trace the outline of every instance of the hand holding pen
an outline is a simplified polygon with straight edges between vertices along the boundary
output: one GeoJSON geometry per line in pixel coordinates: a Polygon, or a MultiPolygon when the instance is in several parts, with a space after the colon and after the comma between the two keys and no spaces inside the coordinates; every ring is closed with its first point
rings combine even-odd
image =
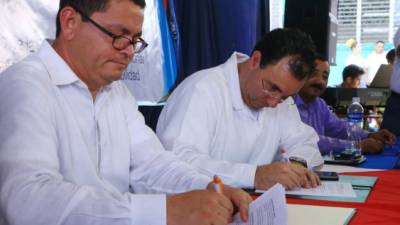
{"type": "Polygon", "coordinates": [[[216,175],[214,175],[213,180],[213,184],[214,190],[218,193],[223,194],[223,192],[224,186],[220,177],[216,175]]]}
{"type": "Polygon", "coordinates": [[[243,222],[247,222],[248,220],[248,215],[249,205],[252,200],[251,196],[249,194],[242,190],[237,188],[232,188],[223,184],[222,180],[219,176],[215,175],[214,175],[212,184],[214,191],[225,196],[230,199],[234,206],[234,215],[237,211],[238,212],[240,213],[240,217],[243,222]]]}
{"type": "Polygon", "coordinates": [[[284,162],[289,163],[292,168],[299,176],[303,177],[303,181],[301,187],[308,188],[314,188],[320,185],[320,180],[317,174],[313,171],[305,167],[300,163],[295,163],[297,162],[291,163],[291,162],[286,150],[284,149],[280,149],[281,162],[284,162]]]}
{"type": "MultiPolygon", "coordinates": [[[[225,225],[231,222],[234,211],[234,206],[235,202],[230,200],[244,195],[240,192],[234,192],[233,191],[233,196],[229,196],[232,192],[228,190],[223,191],[223,194],[217,193],[214,188],[215,187],[214,182],[210,182],[207,187],[207,190],[195,190],[188,192],[172,195],[166,195],[167,209],[167,224],[181,225],[185,225],[189,224],[194,225],[225,225]]],[[[215,179],[217,183],[219,179],[215,179]]],[[[221,191],[220,186],[218,190],[221,191]]],[[[220,182],[221,186],[222,182],[220,182]]]]}

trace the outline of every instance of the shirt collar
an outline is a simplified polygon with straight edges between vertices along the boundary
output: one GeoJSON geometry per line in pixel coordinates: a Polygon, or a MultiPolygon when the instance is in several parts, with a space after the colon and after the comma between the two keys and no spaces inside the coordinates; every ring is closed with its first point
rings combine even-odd
{"type": "Polygon", "coordinates": [[[244,102],[241,94],[240,87],[239,78],[238,67],[238,63],[242,63],[243,62],[249,58],[247,55],[241,53],[235,52],[231,55],[231,56],[222,66],[226,72],[224,72],[224,76],[225,75],[228,82],[230,94],[232,102],[233,108],[236,110],[240,110],[246,107],[247,107],[244,102]]]}
{"type": "Polygon", "coordinates": [[[59,54],[55,51],[51,45],[54,40],[45,40],[42,44],[38,52],[37,51],[37,56],[40,58],[47,69],[51,80],[52,80],[55,85],[67,85],[81,80],[77,76],[59,54]]]}

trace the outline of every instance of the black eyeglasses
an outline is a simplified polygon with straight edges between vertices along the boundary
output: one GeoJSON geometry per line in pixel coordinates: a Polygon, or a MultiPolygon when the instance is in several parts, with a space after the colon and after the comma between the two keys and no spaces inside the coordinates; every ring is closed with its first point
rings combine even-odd
{"type": "Polygon", "coordinates": [[[143,51],[148,45],[141,37],[137,37],[133,39],[131,39],[123,35],[116,35],[111,32],[97,23],[93,20],[87,15],[80,10],[78,8],[71,5],[71,7],[75,10],[86,20],[87,20],[104,33],[113,38],[112,46],[117,50],[121,50],[125,49],[130,45],[134,46],[134,51],[135,53],[139,53],[143,51]]]}
{"type": "Polygon", "coordinates": [[[286,99],[282,97],[281,93],[280,93],[276,91],[271,91],[270,88],[271,90],[271,85],[266,81],[265,80],[261,80],[262,84],[262,89],[264,92],[265,93],[270,97],[274,99],[279,103],[283,102],[286,99]]]}

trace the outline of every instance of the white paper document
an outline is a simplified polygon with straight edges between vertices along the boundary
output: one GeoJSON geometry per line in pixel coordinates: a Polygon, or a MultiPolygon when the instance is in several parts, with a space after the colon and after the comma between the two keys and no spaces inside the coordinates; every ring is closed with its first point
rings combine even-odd
{"type": "Polygon", "coordinates": [[[321,182],[321,185],[315,188],[306,189],[302,188],[291,190],[286,191],[286,194],[291,195],[304,195],[319,196],[340,197],[356,197],[356,194],[351,184],[350,183],[338,182],[334,182],[330,181],[328,182],[321,182]]]}
{"type": "Polygon", "coordinates": [[[321,206],[299,205],[295,204],[287,204],[288,212],[288,224],[291,225],[343,225],[348,224],[351,219],[355,213],[357,209],[351,208],[331,207],[321,206]]]}
{"type": "Polygon", "coordinates": [[[285,197],[285,190],[281,184],[277,184],[265,192],[250,204],[249,209],[249,219],[247,223],[242,222],[238,213],[234,218],[234,222],[229,225],[288,225],[287,208],[285,197]]]}

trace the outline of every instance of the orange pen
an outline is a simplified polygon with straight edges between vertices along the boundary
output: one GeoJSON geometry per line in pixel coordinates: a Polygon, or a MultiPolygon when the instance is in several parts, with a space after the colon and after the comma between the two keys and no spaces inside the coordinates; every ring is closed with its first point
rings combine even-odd
{"type": "Polygon", "coordinates": [[[224,186],[220,177],[216,175],[214,175],[213,180],[213,184],[214,188],[217,193],[221,193],[222,195],[223,191],[223,188],[224,186]]]}

